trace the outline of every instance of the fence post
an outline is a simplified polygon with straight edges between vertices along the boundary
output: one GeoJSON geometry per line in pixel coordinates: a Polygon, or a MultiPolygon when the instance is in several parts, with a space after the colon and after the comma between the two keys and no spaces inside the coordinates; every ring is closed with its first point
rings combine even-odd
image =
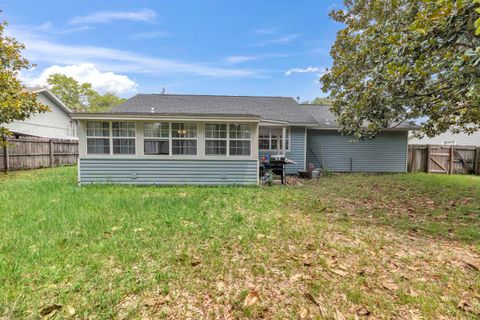
{"type": "Polygon", "coordinates": [[[449,174],[453,174],[454,172],[454,147],[453,145],[450,147],[449,154],[450,165],[449,170],[449,174]]]}
{"type": "Polygon", "coordinates": [[[411,163],[410,168],[410,172],[415,172],[416,153],[416,147],[414,146],[409,146],[411,151],[411,160],[410,158],[411,163]]]}
{"type": "Polygon", "coordinates": [[[429,145],[427,145],[426,158],[427,164],[426,162],[426,167],[427,173],[430,173],[431,167],[431,163],[430,159],[431,155],[431,146],[429,145]]]}
{"type": "Polygon", "coordinates": [[[4,170],[5,172],[9,171],[10,167],[9,150],[8,143],[8,139],[5,139],[5,143],[6,143],[4,147],[4,170]]]}
{"type": "Polygon", "coordinates": [[[54,167],[54,162],[53,145],[53,141],[51,138],[49,141],[49,149],[50,163],[50,167],[54,167]]]}
{"type": "Polygon", "coordinates": [[[475,149],[474,164],[474,173],[478,175],[479,173],[480,175],[480,147],[478,147],[475,149]]]}

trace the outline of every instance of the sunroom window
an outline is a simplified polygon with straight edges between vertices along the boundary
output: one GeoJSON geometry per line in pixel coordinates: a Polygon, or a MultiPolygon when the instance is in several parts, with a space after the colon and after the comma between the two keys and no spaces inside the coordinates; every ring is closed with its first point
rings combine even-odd
{"type": "MultiPolygon", "coordinates": [[[[261,150],[272,151],[283,150],[283,137],[282,132],[283,132],[282,128],[260,128],[259,133],[259,149],[261,150]]],[[[290,137],[290,131],[287,127],[286,134],[286,150],[289,150],[290,142],[289,143],[290,137]]]]}
{"type": "Polygon", "coordinates": [[[86,123],[87,151],[88,154],[110,154],[110,122],[89,121],[86,123]]]}
{"type": "Polygon", "coordinates": [[[251,126],[248,124],[229,124],[229,156],[250,156],[251,152],[251,126]]]}
{"type": "Polygon", "coordinates": [[[172,155],[197,155],[197,123],[172,123],[171,127],[172,141],[172,155]]]}
{"type": "Polygon", "coordinates": [[[113,150],[113,154],[135,154],[135,122],[112,122],[112,136],[113,150]]]}
{"type": "Polygon", "coordinates": [[[205,124],[205,153],[207,156],[214,155],[227,155],[227,124],[205,124]]]}
{"type": "Polygon", "coordinates": [[[169,155],[169,134],[170,130],[169,127],[169,123],[155,122],[145,122],[143,127],[144,129],[144,155],[169,155]]]}

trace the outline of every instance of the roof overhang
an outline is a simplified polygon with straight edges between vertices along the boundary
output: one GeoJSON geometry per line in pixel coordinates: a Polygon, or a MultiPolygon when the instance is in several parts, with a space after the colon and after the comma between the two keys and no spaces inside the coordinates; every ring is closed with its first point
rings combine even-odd
{"type": "MultiPolygon", "coordinates": [[[[380,131],[406,131],[417,130],[421,129],[417,126],[404,126],[400,127],[397,127],[381,129],[380,131]]],[[[321,126],[315,125],[317,126],[313,126],[309,127],[310,129],[321,130],[339,131],[342,128],[336,127],[327,127],[321,126]]]]}
{"type": "Polygon", "coordinates": [[[289,122],[283,121],[271,120],[265,119],[261,119],[260,124],[260,126],[289,126],[289,122]]]}
{"type": "Polygon", "coordinates": [[[156,120],[171,121],[182,121],[186,120],[191,121],[212,121],[217,122],[221,121],[234,122],[249,122],[256,123],[260,122],[260,117],[256,115],[252,115],[212,114],[171,114],[149,113],[72,113],[71,115],[72,119],[81,120],[117,120],[146,121],[156,120]]]}

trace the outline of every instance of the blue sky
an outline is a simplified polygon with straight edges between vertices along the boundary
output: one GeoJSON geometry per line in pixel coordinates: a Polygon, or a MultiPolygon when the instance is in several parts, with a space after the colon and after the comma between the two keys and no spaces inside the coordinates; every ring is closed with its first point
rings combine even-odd
{"type": "Polygon", "coordinates": [[[139,93],[159,93],[164,86],[167,93],[291,96],[307,100],[323,95],[318,82],[319,75],[331,65],[330,48],[341,25],[334,22],[327,16],[330,11],[340,6],[341,0],[266,1],[193,0],[122,1],[31,1],[26,5],[20,1],[2,1],[2,19],[8,20],[7,33],[26,44],[27,49],[24,53],[37,67],[33,70],[22,73],[21,77],[27,85],[43,85],[49,74],[56,72],[65,73],[82,81],[92,82],[96,89],[103,92],[112,91],[126,97],[139,93]]]}

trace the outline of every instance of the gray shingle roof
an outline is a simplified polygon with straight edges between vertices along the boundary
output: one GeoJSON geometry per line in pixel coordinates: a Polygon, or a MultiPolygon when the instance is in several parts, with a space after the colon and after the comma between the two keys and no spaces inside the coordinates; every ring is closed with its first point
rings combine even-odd
{"type": "MultiPolygon", "coordinates": [[[[328,129],[338,129],[336,118],[333,113],[329,110],[330,106],[307,104],[300,104],[292,98],[288,97],[237,96],[211,95],[156,94],[138,94],[128,100],[124,103],[110,110],[109,113],[135,114],[155,114],[200,116],[204,115],[217,116],[255,116],[259,117],[263,120],[267,120],[287,122],[292,125],[306,124],[328,129]]],[[[403,123],[396,128],[408,130],[413,126],[408,123],[403,123]]]]}
{"type": "MultiPolygon", "coordinates": [[[[318,123],[319,127],[327,129],[338,129],[338,124],[337,124],[335,115],[330,111],[330,106],[319,105],[309,104],[301,104],[312,116],[318,123]]],[[[413,129],[413,130],[419,127],[414,124],[406,121],[394,126],[395,128],[405,130],[413,129]]]]}
{"type": "Polygon", "coordinates": [[[329,110],[330,106],[319,105],[307,104],[302,104],[302,106],[316,121],[321,128],[330,128],[334,129],[338,128],[336,118],[333,113],[329,110]]]}
{"type": "Polygon", "coordinates": [[[205,115],[229,115],[233,116],[246,115],[255,115],[264,120],[284,121],[293,124],[316,124],[316,120],[312,116],[304,107],[296,102],[293,98],[285,97],[265,97],[243,96],[189,95],[163,94],[138,94],[125,102],[109,111],[111,113],[152,113],[153,107],[153,113],[172,114],[205,115]]]}

